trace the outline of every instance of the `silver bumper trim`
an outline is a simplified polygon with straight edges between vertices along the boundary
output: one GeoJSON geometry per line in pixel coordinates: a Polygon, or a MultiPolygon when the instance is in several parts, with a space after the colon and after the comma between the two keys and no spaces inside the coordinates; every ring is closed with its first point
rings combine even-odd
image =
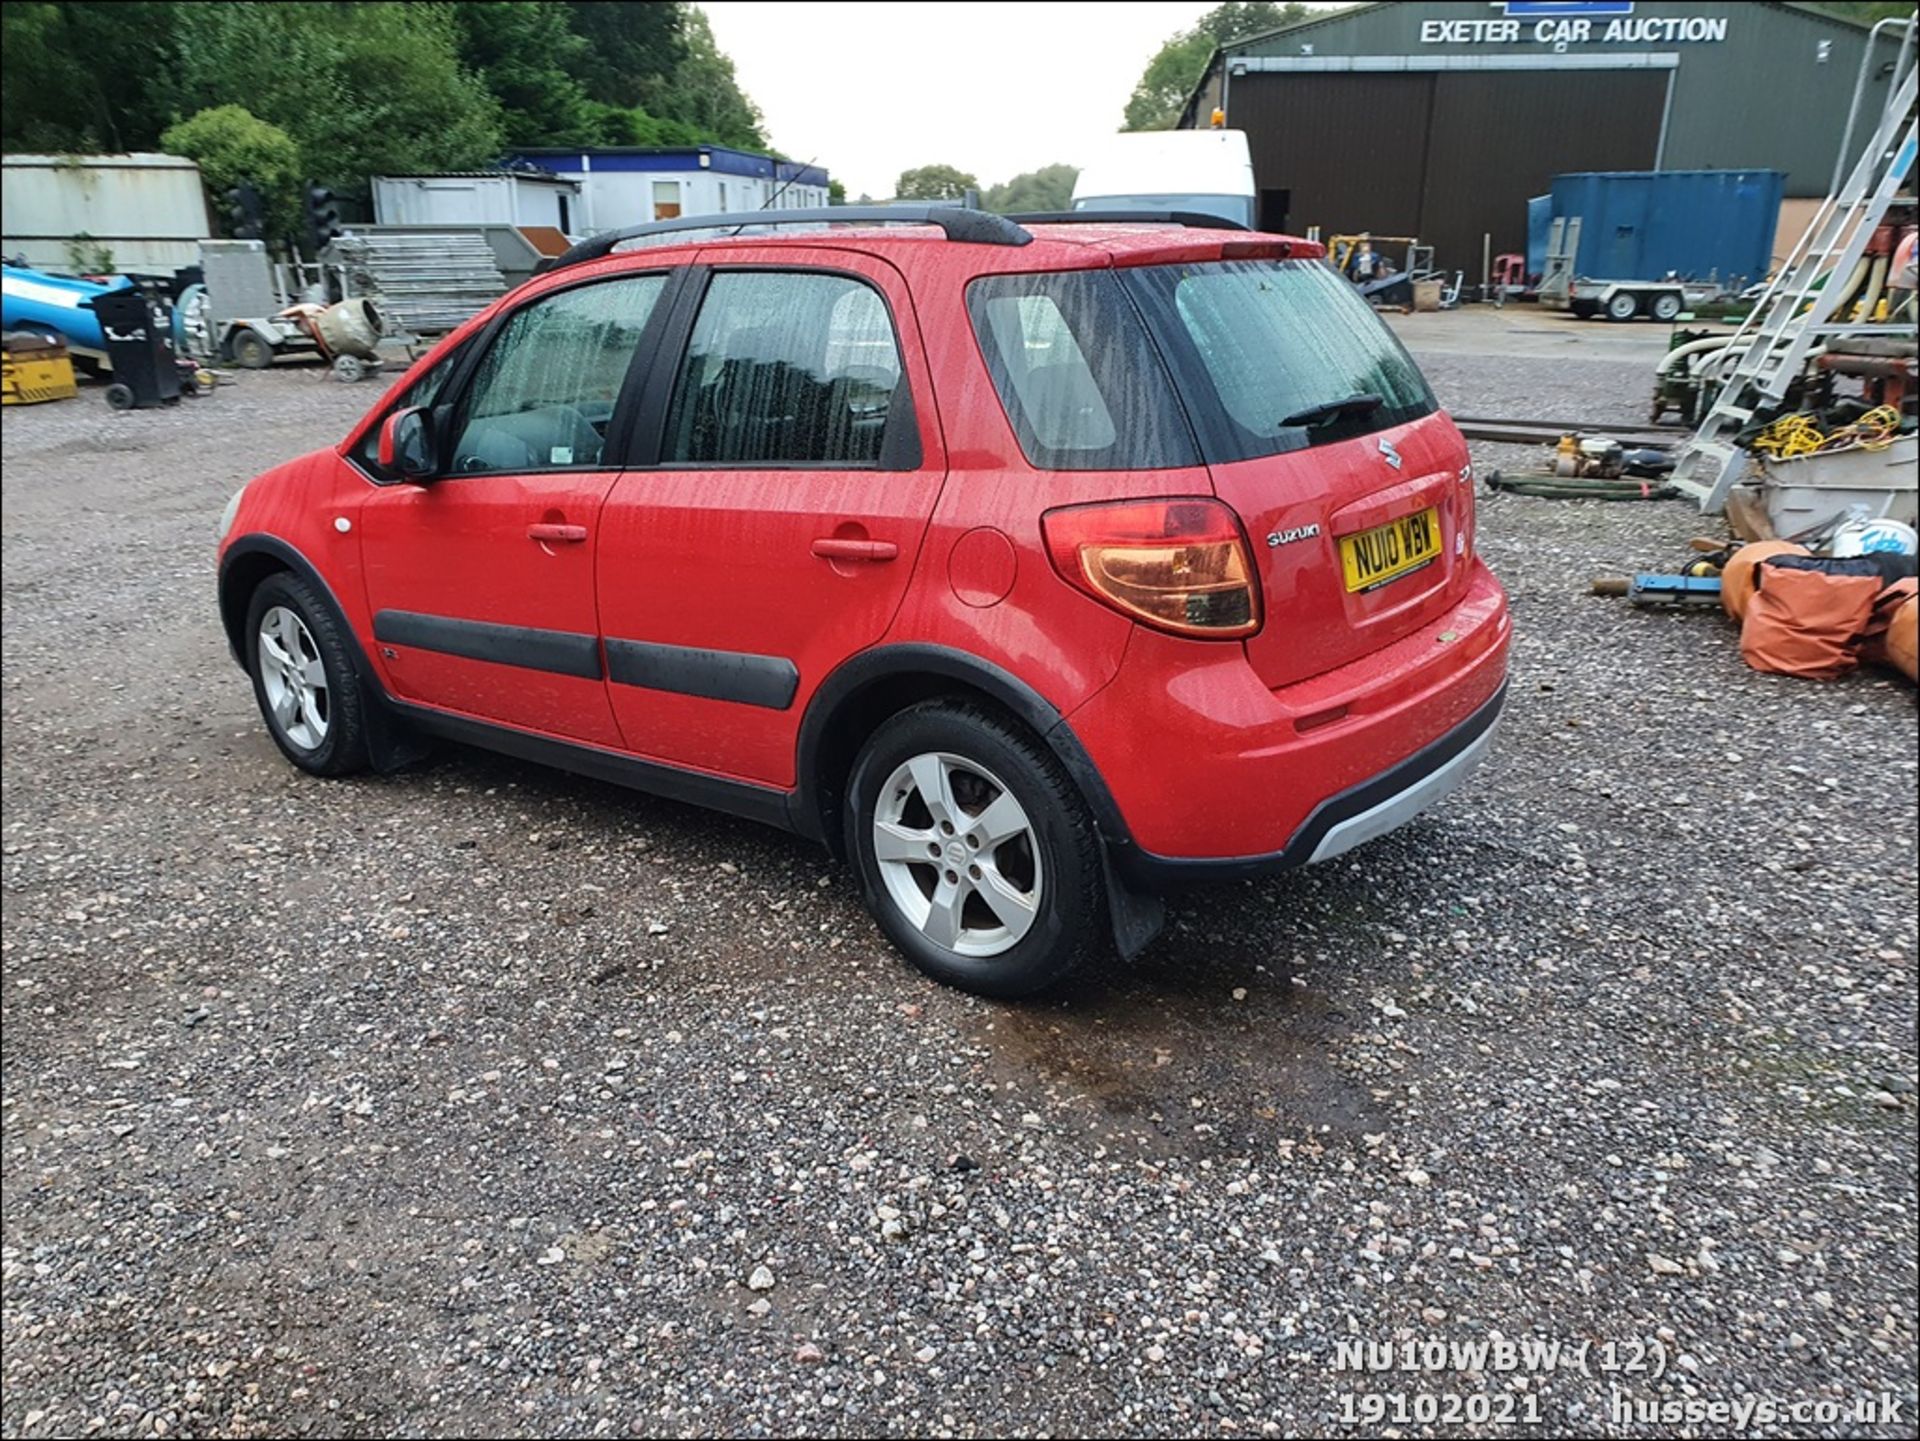
{"type": "Polygon", "coordinates": [[[1462,786],[1490,748],[1499,727],[1497,720],[1456,757],[1380,803],[1331,827],[1308,858],[1307,865],[1328,860],[1396,828],[1462,786]]]}

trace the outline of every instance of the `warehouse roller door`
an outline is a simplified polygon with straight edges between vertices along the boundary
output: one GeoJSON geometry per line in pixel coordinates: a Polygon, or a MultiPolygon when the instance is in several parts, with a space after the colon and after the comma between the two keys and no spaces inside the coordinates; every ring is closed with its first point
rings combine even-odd
{"type": "MultiPolygon", "coordinates": [[[[1653,169],[1670,70],[1490,71],[1422,71],[1256,72],[1232,78],[1228,100],[1229,124],[1247,132],[1260,192],[1286,195],[1285,228],[1297,234],[1316,224],[1323,232],[1416,235],[1436,248],[1436,263],[1479,280],[1482,232],[1491,232],[1493,253],[1526,251],[1526,198],[1545,192],[1553,174],[1586,170],[1653,169]]],[[[1269,213],[1262,224],[1283,223],[1269,213]]]]}
{"type": "Polygon", "coordinates": [[[1528,197],[1546,193],[1553,175],[1581,171],[1654,169],[1669,71],[1626,70],[1559,73],[1550,71],[1466,72],[1438,74],[1427,145],[1428,169],[1420,210],[1422,239],[1436,247],[1436,262],[1479,281],[1483,233],[1491,232],[1493,254],[1526,252],[1528,197]]]}

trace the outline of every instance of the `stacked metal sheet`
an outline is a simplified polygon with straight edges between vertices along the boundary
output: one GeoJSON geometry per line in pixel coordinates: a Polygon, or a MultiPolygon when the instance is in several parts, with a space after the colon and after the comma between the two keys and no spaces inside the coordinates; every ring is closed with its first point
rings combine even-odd
{"type": "Polygon", "coordinates": [[[391,325],[419,336],[434,336],[453,330],[508,289],[492,248],[478,230],[449,229],[445,231],[368,229],[351,231],[333,240],[326,258],[344,268],[348,296],[376,296],[391,325]]]}

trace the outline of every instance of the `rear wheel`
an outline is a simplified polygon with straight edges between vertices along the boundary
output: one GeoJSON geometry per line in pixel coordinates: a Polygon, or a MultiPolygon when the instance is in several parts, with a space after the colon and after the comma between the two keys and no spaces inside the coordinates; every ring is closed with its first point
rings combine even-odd
{"type": "Polygon", "coordinates": [[[1654,319],[1663,322],[1671,322],[1678,317],[1682,309],[1681,296],[1668,292],[1655,297],[1651,303],[1650,312],[1654,319]]]}
{"type": "Polygon", "coordinates": [[[121,411],[129,410],[135,408],[137,401],[135,393],[131,387],[121,382],[115,382],[108,385],[103,395],[110,408],[121,411]]]}
{"type": "Polygon", "coordinates": [[[1606,303],[1605,310],[1609,319],[1615,321],[1624,321],[1633,319],[1639,311],[1639,296],[1630,292],[1616,292],[1606,303]]]}
{"type": "Polygon", "coordinates": [[[1042,742],[993,712],[967,704],[931,702],[905,710],[882,725],[863,750],[851,775],[846,841],[870,908],[893,943],[928,976],[972,992],[1001,998],[1028,995],[1059,980],[1101,948],[1104,906],[1098,836],[1076,790],[1042,742]]]}
{"type": "Polygon", "coordinates": [[[255,591],[249,606],[247,656],[258,704],[275,743],[296,766],[317,776],[341,776],[362,770],[368,764],[364,707],[347,640],[328,606],[307,582],[285,572],[269,576],[255,591]]]}

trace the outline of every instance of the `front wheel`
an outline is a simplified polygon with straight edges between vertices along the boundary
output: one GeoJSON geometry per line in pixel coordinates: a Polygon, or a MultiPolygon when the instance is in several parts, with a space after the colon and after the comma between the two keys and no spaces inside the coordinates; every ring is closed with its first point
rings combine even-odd
{"type": "Polygon", "coordinates": [[[367,764],[366,724],[363,703],[348,642],[330,608],[306,581],[285,572],[269,576],[255,591],[248,610],[248,660],[258,704],[275,743],[295,766],[312,774],[330,777],[360,772],[367,764]]]}
{"type": "Polygon", "coordinates": [[[1680,315],[1682,308],[1681,296],[1668,292],[1655,297],[1651,306],[1651,313],[1654,319],[1661,322],[1672,322],[1680,315]]]}
{"type": "Polygon", "coordinates": [[[1043,742],[995,713],[967,704],[930,702],[904,710],[881,726],[861,752],[850,781],[845,840],[870,908],[891,940],[918,968],[935,979],[987,997],[1018,997],[1056,983],[1101,948],[1105,909],[1099,839],[1079,794],[1043,742]]]}

